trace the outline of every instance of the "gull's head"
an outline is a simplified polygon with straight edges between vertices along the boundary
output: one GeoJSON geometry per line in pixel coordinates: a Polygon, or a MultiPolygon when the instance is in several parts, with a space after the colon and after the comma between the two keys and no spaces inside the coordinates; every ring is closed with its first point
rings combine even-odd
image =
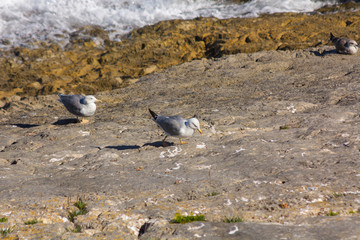
{"type": "Polygon", "coordinates": [[[88,104],[97,102],[101,102],[102,101],[97,99],[92,95],[89,95],[85,96],[84,100],[84,104],[88,104]]]}
{"type": "Polygon", "coordinates": [[[358,45],[356,41],[352,40],[351,39],[348,43],[349,47],[354,47],[358,48],[358,45]]]}
{"type": "Polygon", "coordinates": [[[348,49],[348,53],[353,54],[355,54],[358,50],[358,46],[357,42],[353,40],[349,40],[346,45],[346,46],[348,49]]]}
{"type": "Polygon", "coordinates": [[[188,126],[193,129],[196,130],[197,130],[201,133],[199,134],[202,134],[202,132],[200,128],[200,124],[198,119],[194,117],[192,119],[191,117],[188,121],[188,126]]]}

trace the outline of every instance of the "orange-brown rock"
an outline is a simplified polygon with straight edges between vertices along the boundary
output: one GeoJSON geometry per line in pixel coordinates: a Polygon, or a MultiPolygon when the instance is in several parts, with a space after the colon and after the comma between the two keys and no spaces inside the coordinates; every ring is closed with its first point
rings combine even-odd
{"type": "MultiPolygon", "coordinates": [[[[87,27],[80,30],[91,36],[103,40],[103,44],[99,45],[77,33],[72,34],[69,44],[64,49],[56,45],[41,46],[35,49],[19,48],[1,52],[0,65],[0,99],[6,100],[9,96],[16,95],[22,96],[68,92],[90,94],[98,91],[119,88],[130,84],[129,80],[185,62],[195,59],[218,57],[226,54],[247,53],[263,50],[275,50],[300,49],[329,44],[329,31],[336,35],[349,37],[358,41],[360,37],[358,30],[360,26],[360,11],[345,11],[334,14],[297,14],[291,13],[264,15],[258,18],[238,18],[221,20],[214,18],[199,18],[192,20],[179,20],[165,21],[135,30],[123,38],[123,42],[116,42],[109,40],[107,33],[98,27],[87,27]]],[[[348,5],[353,8],[358,5],[348,5]]]]}

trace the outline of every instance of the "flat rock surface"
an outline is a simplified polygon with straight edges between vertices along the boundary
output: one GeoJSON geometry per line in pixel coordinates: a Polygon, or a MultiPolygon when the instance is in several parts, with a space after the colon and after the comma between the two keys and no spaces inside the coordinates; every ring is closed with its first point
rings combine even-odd
{"type": "Polygon", "coordinates": [[[103,101],[89,124],[78,124],[58,101],[56,95],[33,97],[15,97],[0,110],[0,217],[8,220],[0,223],[0,228],[10,230],[2,237],[26,239],[136,239],[192,239],[196,238],[219,239],[357,239],[360,233],[360,181],[359,113],[360,83],[359,56],[338,55],[331,46],[311,49],[291,51],[267,51],[248,54],[243,53],[214,59],[196,60],[143,77],[126,88],[99,93],[95,96],[103,101]],[[196,114],[201,123],[203,134],[196,133],[182,146],[176,138],[168,138],[169,147],[160,146],[164,135],[152,120],[148,111],[149,107],[158,114],[191,117],[196,114]],[[206,221],[183,224],[169,224],[176,214],[203,214],[206,221]],[[68,212],[74,210],[74,203],[80,199],[87,204],[88,214],[76,216],[73,222],[69,221],[68,212]],[[241,218],[243,222],[225,223],[224,218],[241,218]],[[34,218],[39,222],[30,226],[24,223],[34,218]],[[74,233],[75,226],[80,226],[80,233],[74,233]]]}

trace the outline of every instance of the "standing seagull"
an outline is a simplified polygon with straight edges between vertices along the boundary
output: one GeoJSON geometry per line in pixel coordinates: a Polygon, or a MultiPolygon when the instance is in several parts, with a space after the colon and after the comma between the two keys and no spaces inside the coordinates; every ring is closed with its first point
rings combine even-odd
{"type": "Polygon", "coordinates": [[[356,41],[347,38],[343,38],[335,37],[331,32],[330,35],[330,40],[335,46],[338,53],[345,54],[356,54],[358,50],[358,45],[356,41]]]}
{"type": "Polygon", "coordinates": [[[100,102],[102,101],[96,99],[94,96],[90,95],[85,96],[81,95],[69,95],[59,94],[57,95],[61,98],[57,100],[62,103],[63,103],[67,110],[74,115],[82,117],[81,122],[82,123],[86,123],[90,121],[83,118],[85,117],[93,116],[96,110],[96,106],[95,102],[100,102]]]}
{"type": "Polygon", "coordinates": [[[180,144],[187,144],[181,140],[182,137],[189,137],[193,135],[195,129],[196,130],[197,130],[202,134],[199,121],[195,117],[188,119],[184,119],[183,117],[179,116],[160,116],[158,115],[150,109],[149,110],[150,114],[152,115],[153,119],[158,126],[163,129],[166,135],[164,139],[162,141],[163,147],[167,146],[168,145],[164,142],[168,136],[172,136],[177,137],[180,139],[180,144]]]}

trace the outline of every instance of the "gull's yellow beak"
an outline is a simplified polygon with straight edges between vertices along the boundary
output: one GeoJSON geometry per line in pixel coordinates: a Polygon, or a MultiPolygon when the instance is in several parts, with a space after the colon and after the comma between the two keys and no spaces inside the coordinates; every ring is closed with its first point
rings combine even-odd
{"type": "Polygon", "coordinates": [[[97,99],[96,102],[98,102],[102,103],[104,101],[97,99]]]}
{"type": "Polygon", "coordinates": [[[200,133],[201,134],[202,134],[202,130],[198,129],[198,130],[200,133]]]}

